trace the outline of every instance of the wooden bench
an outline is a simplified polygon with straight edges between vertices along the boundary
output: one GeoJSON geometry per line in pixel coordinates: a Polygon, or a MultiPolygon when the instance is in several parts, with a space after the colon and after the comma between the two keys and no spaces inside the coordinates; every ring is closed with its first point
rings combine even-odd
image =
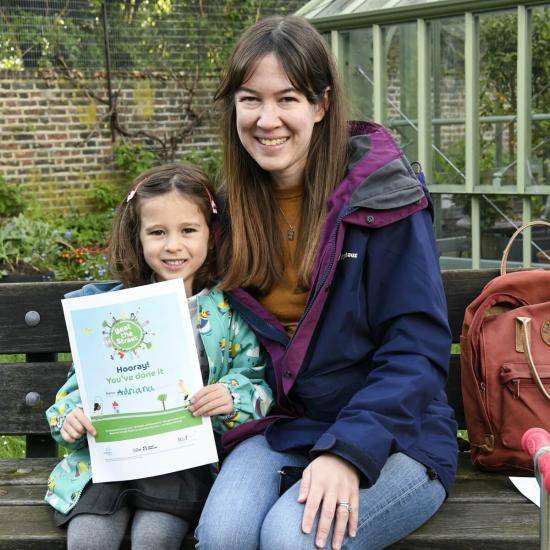
{"type": "MultiPolygon", "coordinates": [[[[0,434],[26,435],[26,459],[0,459],[0,549],[60,549],[65,547],[65,531],[54,526],[52,509],[43,502],[47,477],[57,460],[55,447],[43,412],[53,402],[55,391],[65,382],[68,364],[57,362],[57,353],[69,350],[60,301],[64,293],[80,287],[82,283],[23,283],[19,284],[0,284],[0,354],[25,353],[26,363],[0,364],[0,434]]],[[[474,471],[470,464],[468,453],[459,453],[460,468],[453,492],[440,511],[425,525],[395,547],[413,549],[436,548],[462,549],[479,548],[539,548],[538,509],[517,492],[505,476],[474,471]]],[[[454,343],[458,341],[465,307],[497,273],[493,270],[487,271],[460,270],[443,272],[454,343]]],[[[452,356],[448,395],[462,429],[465,425],[460,389],[459,356],[452,356]]],[[[184,547],[193,548],[192,540],[188,539],[184,547]]]]}

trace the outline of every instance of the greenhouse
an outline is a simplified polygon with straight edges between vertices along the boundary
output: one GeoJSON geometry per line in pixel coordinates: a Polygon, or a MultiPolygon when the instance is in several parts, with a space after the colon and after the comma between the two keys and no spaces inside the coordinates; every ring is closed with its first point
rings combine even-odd
{"type": "MultiPolygon", "coordinates": [[[[548,40],[550,29],[550,3],[537,0],[333,0],[312,0],[297,12],[307,18],[324,34],[335,55],[344,78],[353,118],[374,120],[389,127],[398,138],[409,159],[421,163],[436,209],[436,228],[442,268],[475,268],[496,266],[505,245],[517,225],[535,219],[548,219],[550,212],[550,63],[548,40]]],[[[550,266],[550,232],[536,228],[515,244],[510,257],[517,266],[550,266]]]]}

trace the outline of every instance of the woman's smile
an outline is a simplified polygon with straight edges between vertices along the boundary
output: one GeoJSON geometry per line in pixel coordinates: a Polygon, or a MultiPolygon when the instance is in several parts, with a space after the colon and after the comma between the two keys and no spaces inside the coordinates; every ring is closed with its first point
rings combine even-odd
{"type": "Polygon", "coordinates": [[[282,145],[288,141],[289,137],[281,138],[262,138],[258,137],[256,138],[263,146],[273,147],[277,146],[282,145]]]}

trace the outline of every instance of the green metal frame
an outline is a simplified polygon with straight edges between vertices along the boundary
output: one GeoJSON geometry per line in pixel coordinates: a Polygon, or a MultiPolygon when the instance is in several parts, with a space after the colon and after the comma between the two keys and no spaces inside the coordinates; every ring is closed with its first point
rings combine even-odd
{"type": "MultiPolygon", "coordinates": [[[[393,127],[411,127],[418,132],[418,158],[424,168],[428,182],[433,180],[433,148],[432,125],[465,124],[465,161],[464,184],[435,184],[429,189],[437,201],[442,194],[469,194],[471,203],[471,266],[475,269],[481,266],[481,240],[480,203],[483,195],[521,195],[523,200],[522,217],[524,223],[531,220],[531,196],[550,194],[550,185],[531,185],[529,178],[529,161],[531,157],[531,132],[532,120],[550,120],[550,113],[531,114],[532,81],[531,76],[532,8],[538,6],[550,6],[549,0],[443,0],[438,2],[358,13],[346,13],[332,17],[312,18],[311,22],[321,31],[330,31],[332,49],[341,68],[343,64],[340,32],[372,26],[373,43],[374,121],[393,127]],[[479,66],[480,62],[479,41],[479,15],[485,13],[511,9],[517,8],[518,41],[517,62],[517,116],[479,116],[479,66]],[[465,118],[432,118],[431,91],[431,70],[432,46],[430,38],[431,27],[440,20],[463,15],[465,28],[465,118]],[[416,21],[417,45],[417,115],[414,119],[387,120],[387,75],[385,44],[385,27],[416,21]],[[516,120],[517,137],[516,186],[480,184],[480,122],[504,123],[516,120]]],[[[330,4],[330,0],[311,0],[297,15],[318,12],[330,4]]],[[[523,266],[531,266],[531,232],[527,229],[523,241],[523,266]]],[[[357,2],[348,6],[348,12],[361,3],[357,2]]]]}

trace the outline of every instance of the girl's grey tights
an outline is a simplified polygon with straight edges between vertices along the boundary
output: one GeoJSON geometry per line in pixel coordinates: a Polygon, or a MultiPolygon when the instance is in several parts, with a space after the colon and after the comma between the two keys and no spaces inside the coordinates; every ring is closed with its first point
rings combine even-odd
{"type": "MultiPolygon", "coordinates": [[[[68,550],[118,550],[122,543],[128,523],[132,516],[132,509],[125,507],[110,515],[81,514],[76,516],[69,522],[67,544],[68,550]]],[[[149,550],[153,548],[161,550],[178,550],[189,528],[189,524],[181,518],[168,513],[143,510],[134,510],[131,531],[131,550],[149,550]]]]}

